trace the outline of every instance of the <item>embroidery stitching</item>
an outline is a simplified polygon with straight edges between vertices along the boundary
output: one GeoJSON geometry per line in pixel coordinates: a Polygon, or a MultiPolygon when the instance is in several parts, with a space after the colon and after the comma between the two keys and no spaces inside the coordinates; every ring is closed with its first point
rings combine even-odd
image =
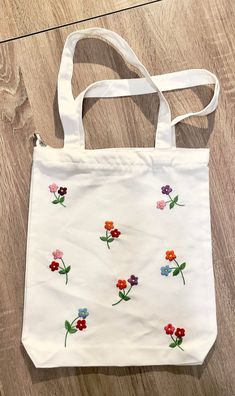
{"type": "Polygon", "coordinates": [[[109,244],[113,242],[115,238],[119,238],[119,237],[121,234],[121,232],[117,229],[114,227],[113,221],[106,221],[104,227],[106,230],[106,235],[101,237],[100,236],[100,240],[106,242],[108,249],[110,249],[110,245],[109,244]]]}
{"type": "Polygon", "coordinates": [[[68,346],[67,345],[67,340],[68,334],[73,334],[77,332],[78,330],[81,331],[87,328],[87,324],[85,319],[86,319],[89,314],[87,308],[80,308],[82,309],[78,309],[78,316],[71,322],[70,322],[67,320],[65,320],[65,326],[66,332],[64,342],[64,347],[68,346]],[[77,320],[77,323],[75,327],[74,324],[76,322],[77,320]]]}
{"type": "Polygon", "coordinates": [[[112,304],[112,306],[114,306],[118,304],[122,301],[128,301],[131,299],[128,295],[130,292],[133,286],[139,285],[138,284],[138,277],[134,276],[136,275],[131,275],[129,279],[127,280],[128,281],[119,279],[116,285],[117,288],[119,288],[119,294],[120,300],[115,303],[112,304]],[[128,289],[126,293],[125,290],[127,287],[127,281],[130,285],[129,289],[128,289]]]}
{"type": "Polygon", "coordinates": [[[170,348],[174,348],[177,347],[183,351],[185,350],[181,347],[181,345],[183,342],[183,338],[181,338],[185,336],[185,329],[181,328],[177,328],[175,331],[175,327],[171,324],[169,324],[164,327],[166,334],[170,335],[171,338],[173,342],[172,341],[169,345],[170,348]],[[173,337],[173,334],[175,334],[176,338],[173,337]]]}
{"type": "Polygon", "coordinates": [[[52,202],[54,204],[58,204],[58,203],[64,207],[66,207],[63,202],[64,202],[65,198],[64,194],[65,196],[67,193],[67,188],[65,187],[60,187],[59,189],[58,185],[55,184],[57,183],[52,183],[49,187],[50,192],[54,194],[55,198],[52,202]],[[56,191],[57,193],[59,195],[56,195],[56,191]]]}
{"type": "Polygon", "coordinates": [[[185,284],[185,280],[183,272],[186,266],[186,262],[184,262],[181,264],[178,263],[176,259],[176,256],[173,250],[169,251],[166,251],[166,256],[165,258],[171,262],[173,261],[176,263],[176,267],[171,267],[168,265],[163,266],[160,268],[161,274],[161,275],[166,276],[168,276],[173,270],[173,276],[177,276],[177,275],[181,274],[182,279],[184,286],[185,284]]]}
{"type": "Polygon", "coordinates": [[[55,260],[60,259],[63,266],[64,267],[60,266],[60,263],[56,261],[52,261],[48,268],[50,268],[52,272],[56,271],[60,268],[59,273],[61,275],[66,275],[66,280],[65,284],[67,285],[68,281],[68,274],[71,269],[71,266],[66,266],[64,261],[63,258],[62,259],[64,253],[58,249],[56,249],[52,254],[55,260]]]}
{"type": "Polygon", "coordinates": [[[170,200],[166,201],[163,200],[157,201],[156,206],[157,209],[163,210],[168,203],[169,203],[169,208],[172,209],[173,209],[175,205],[182,207],[186,205],[180,204],[179,205],[178,200],[179,196],[177,194],[173,199],[170,194],[173,190],[170,186],[171,185],[166,185],[162,187],[161,188],[162,194],[164,194],[168,196],[170,200]]]}

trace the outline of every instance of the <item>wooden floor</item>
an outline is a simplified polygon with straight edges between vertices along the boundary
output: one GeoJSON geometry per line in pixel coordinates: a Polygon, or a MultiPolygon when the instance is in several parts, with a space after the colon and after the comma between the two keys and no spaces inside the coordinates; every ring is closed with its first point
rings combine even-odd
{"type": "MultiPolygon", "coordinates": [[[[79,396],[130,396],[134,395],[167,396],[235,396],[235,345],[234,330],[235,326],[234,303],[235,262],[234,253],[234,206],[235,145],[234,130],[235,96],[235,3],[230,0],[166,0],[160,2],[124,1],[94,1],[81,2],[47,1],[29,12],[29,2],[25,0],[23,6],[11,1],[4,1],[4,23],[0,22],[0,40],[15,39],[0,45],[0,202],[1,224],[0,243],[1,249],[0,276],[0,396],[49,396],[54,395],[79,396]],[[218,110],[205,119],[192,119],[177,126],[177,145],[185,147],[211,147],[210,172],[211,212],[213,247],[213,256],[216,286],[218,327],[218,339],[202,367],[163,367],[35,369],[20,342],[22,320],[26,241],[30,175],[33,147],[33,133],[38,130],[46,143],[55,147],[63,146],[63,132],[58,116],[56,83],[61,53],[66,36],[74,30],[92,26],[104,27],[115,31],[125,38],[152,75],[189,68],[206,68],[218,75],[222,87],[218,110]],[[56,29],[49,29],[67,23],[97,16],[108,12],[112,14],[56,29]],[[50,11],[41,13],[45,3],[50,11]],[[32,33],[44,29],[49,31],[31,35],[32,33]],[[25,39],[18,36],[29,34],[25,39]]],[[[86,144],[88,148],[119,146],[153,146],[158,104],[156,95],[104,100],[86,99],[84,109],[84,123],[86,131],[86,144]]],[[[87,39],[80,42],[75,55],[74,94],[78,93],[93,81],[109,78],[136,77],[136,72],[125,64],[118,53],[101,40],[87,39]]],[[[212,93],[211,88],[200,88],[167,94],[174,115],[198,109],[208,102],[212,93]]]]}

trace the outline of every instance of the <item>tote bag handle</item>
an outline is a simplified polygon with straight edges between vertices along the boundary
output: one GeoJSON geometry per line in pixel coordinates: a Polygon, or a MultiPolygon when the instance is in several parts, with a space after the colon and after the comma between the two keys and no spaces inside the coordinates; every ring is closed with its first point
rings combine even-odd
{"type": "MultiPolygon", "coordinates": [[[[190,69],[166,74],[152,76],[152,79],[162,92],[173,90],[178,90],[210,84],[214,84],[214,92],[210,101],[202,110],[195,112],[191,112],[178,116],[171,121],[172,135],[172,146],[175,146],[175,125],[183,120],[192,116],[205,116],[213,112],[216,108],[218,104],[220,85],[216,76],[212,73],[205,69],[190,69]]],[[[146,94],[153,93],[154,91],[152,87],[148,84],[144,78],[133,78],[135,79],[103,80],[91,84],[86,92],[85,97],[94,98],[100,98],[121,97],[146,94]]],[[[74,101],[80,101],[80,95],[74,101]]]]}
{"type": "Polygon", "coordinates": [[[144,66],[139,60],[133,51],[124,39],[115,32],[101,28],[90,28],[88,29],[76,31],[69,35],[65,43],[62,55],[58,78],[58,99],[59,111],[64,131],[64,147],[71,145],[75,145],[80,149],[85,149],[85,142],[84,129],[82,119],[82,110],[84,97],[88,94],[90,86],[83,91],[75,100],[72,93],[71,81],[73,72],[73,58],[76,44],[80,40],[87,37],[96,37],[103,38],[113,45],[119,51],[126,61],[138,69],[146,79],[146,82],[153,92],[158,92],[160,104],[159,107],[159,113],[156,133],[155,144],[155,148],[170,148],[174,142],[172,141],[171,124],[171,115],[169,106],[167,101],[159,88],[144,66]]]}

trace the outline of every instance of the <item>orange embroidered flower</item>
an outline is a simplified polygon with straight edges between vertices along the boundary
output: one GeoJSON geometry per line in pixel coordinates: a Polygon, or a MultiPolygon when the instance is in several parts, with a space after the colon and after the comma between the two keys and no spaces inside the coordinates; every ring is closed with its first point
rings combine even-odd
{"type": "Polygon", "coordinates": [[[125,289],[127,287],[127,283],[126,280],[118,280],[117,285],[116,283],[116,287],[117,287],[121,290],[125,289]]]}
{"type": "Polygon", "coordinates": [[[176,260],[176,256],[173,250],[169,251],[166,251],[166,259],[170,261],[174,260],[175,258],[176,260]]]}
{"type": "Polygon", "coordinates": [[[110,231],[111,230],[114,228],[113,221],[106,221],[105,224],[104,228],[110,231]]]}

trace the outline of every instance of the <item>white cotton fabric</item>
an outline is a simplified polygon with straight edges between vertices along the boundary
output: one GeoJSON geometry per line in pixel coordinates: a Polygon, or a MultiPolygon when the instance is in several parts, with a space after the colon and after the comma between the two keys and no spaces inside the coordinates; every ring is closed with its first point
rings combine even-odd
{"type": "Polygon", "coordinates": [[[22,341],[36,367],[79,366],[188,365],[202,364],[216,337],[217,331],[211,240],[208,169],[209,149],[186,149],[175,147],[174,125],[189,115],[181,116],[172,121],[168,104],[162,92],[167,90],[178,89],[205,84],[215,84],[214,96],[206,108],[194,115],[207,115],[216,108],[219,94],[219,82],[209,71],[193,69],[152,78],[125,41],[116,33],[98,27],[74,32],[67,38],[63,52],[58,82],[59,109],[64,130],[65,142],[61,150],[39,144],[34,148],[29,211],[24,310],[22,341]],[[107,97],[144,94],[157,91],[160,99],[159,120],[154,148],[85,150],[82,107],[84,97],[107,97]],[[104,38],[119,50],[126,60],[137,67],[144,75],[142,79],[101,81],[91,85],[75,99],[72,95],[71,84],[74,48],[78,40],[88,36],[94,36],[104,38]],[[182,284],[181,276],[162,276],[159,268],[170,263],[165,260],[166,250],[174,250],[180,263],[187,262],[184,273],[186,284],[182,284]],[[88,308],[87,329],[70,335],[64,348],[65,320],[72,321],[77,315],[77,309],[88,308]],[[139,277],[139,284],[133,287],[130,294],[131,300],[112,306],[118,299],[117,279],[128,279],[132,273],[139,277]],[[71,267],[67,286],[57,271],[51,272],[48,265],[53,261],[52,252],[57,249],[63,250],[65,263],[71,267]],[[168,322],[187,331],[182,344],[184,350],[169,347],[171,337],[165,333],[164,327],[168,322]],[[168,184],[173,188],[173,196],[178,195],[183,207],[156,209],[156,202],[168,198],[161,193],[161,187],[168,184]],[[121,232],[121,236],[112,243],[109,250],[100,237],[105,234],[104,223],[110,219],[121,232]],[[68,189],[65,200],[66,208],[51,203],[53,197],[48,188],[53,182],[68,189]]]}

